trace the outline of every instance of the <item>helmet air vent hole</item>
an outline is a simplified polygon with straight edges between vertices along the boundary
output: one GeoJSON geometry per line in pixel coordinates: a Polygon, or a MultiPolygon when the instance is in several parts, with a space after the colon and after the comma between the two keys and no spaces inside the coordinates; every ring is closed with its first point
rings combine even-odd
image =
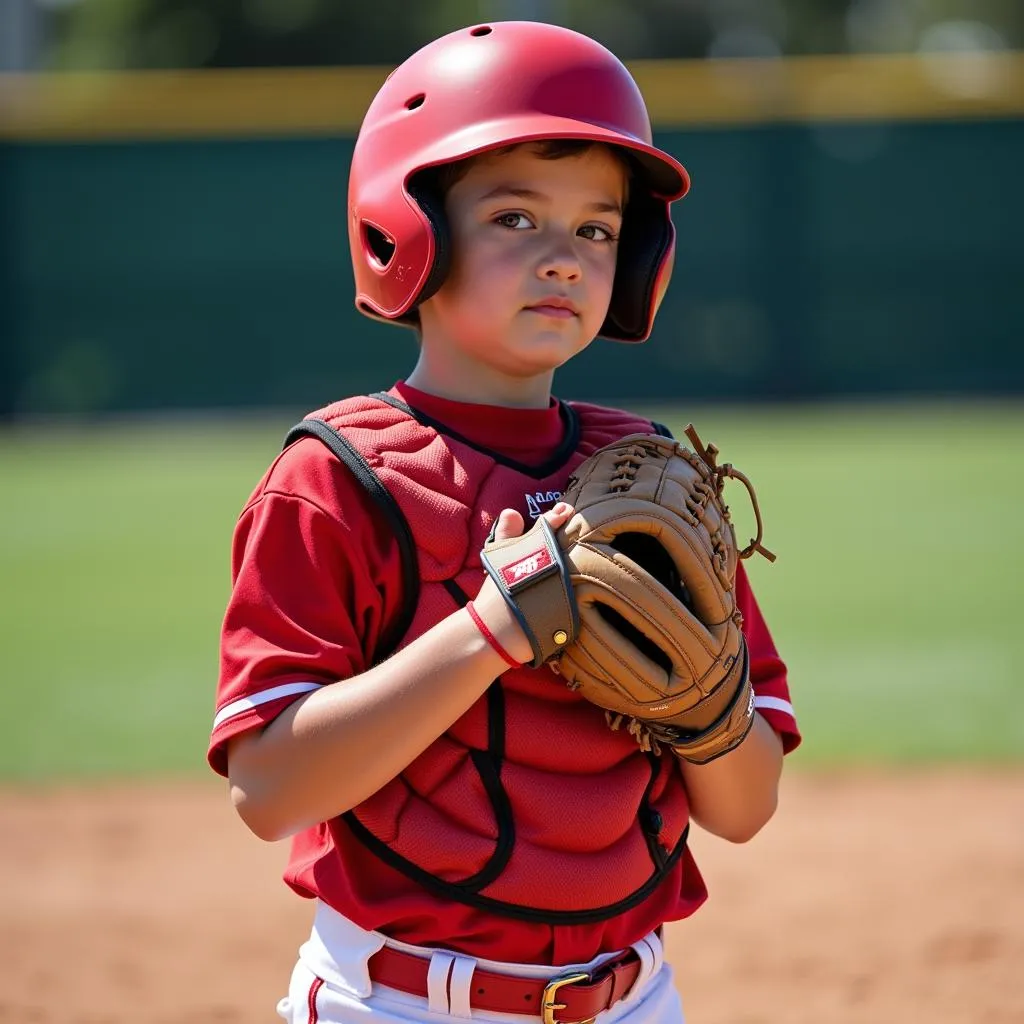
{"type": "Polygon", "coordinates": [[[489,26],[478,26],[470,31],[471,36],[478,37],[484,36],[490,34],[493,29],[489,26]]]}
{"type": "Polygon", "coordinates": [[[380,269],[386,269],[394,257],[396,247],[394,241],[377,228],[363,221],[361,225],[364,241],[364,248],[368,251],[371,261],[380,269]]]}
{"type": "Polygon", "coordinates": [[[409,110],[413,110],[422,106],[426,98],[424,93],[420,93],[406,100],[404,106],[409,110]]]}

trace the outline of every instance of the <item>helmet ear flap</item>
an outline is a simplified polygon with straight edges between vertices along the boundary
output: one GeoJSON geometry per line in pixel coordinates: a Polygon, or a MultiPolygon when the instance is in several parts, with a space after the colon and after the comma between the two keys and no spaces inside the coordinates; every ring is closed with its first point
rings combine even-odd
{"type": "MultiPolygon", "coordinates": [[[[434,241],[433,260],[424,283],[403,314],[387,317],[390,322],[416,327],[420,324],[417,306],[435,294],[446,279],[451,267],[451,234],[444,208],[444,201],[429,172],[422,172],[407,183],[407,191],[427,221],[434,241]]],[[[385,261],[381,259],[381,253],[377,251],[378,246],[371,246],[374,255],[386,265],[390,263],[390,257],[385,261]]],[[[369,315],[375,315],[371,310],[361,307],[369,315]]],[[[391,241],[386,236],[379,232],[387,243],[391,241]]]]}
{"type": "Polygon", "coordinates": [[[667,284],[664,269],[674,244],[675,232],[666,210],[666,202],[638,189],[629,199],[624,213],[617,258],[616,273],[609,310],[600,334],[611,339],[630,342],[644,341],[649,335],[657,305],[667,284]]]}
{"type": "Polygon", "coordinates": [[[435,240],[434,259],[426,280],[414,300],[410,313],[415,316],[415,306],[425,301],[435,294],[444,282],[451,268],[451,257],[452,249],[451,234],[444,206],[444,198],[433,184],[429,175],[421,174],[413,178],[408,184],[408,192],[425,215],[430,225],[435,240]]]}

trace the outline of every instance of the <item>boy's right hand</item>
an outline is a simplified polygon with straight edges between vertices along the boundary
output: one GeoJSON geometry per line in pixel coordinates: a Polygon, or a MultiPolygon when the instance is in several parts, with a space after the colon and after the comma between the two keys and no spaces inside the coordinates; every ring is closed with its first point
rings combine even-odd
{"type": "MultiPolygon", "coordinates": [[[[501,645],[517,662],[528,663],[533,660],[534,654],[530,641],[514,615],[494,580],[486,574],[484,583],[473,602],[476,611],[501,645]]],[[[523,516],[515,509],[505,509],[499,515],[494,528],[494,539],[498,541],[520,536],[526,530],[523,516]]],[[[556,531],[568,521],[574,511],[572,506],[561,501],[543,515],[549,525],[556,531]]]]}

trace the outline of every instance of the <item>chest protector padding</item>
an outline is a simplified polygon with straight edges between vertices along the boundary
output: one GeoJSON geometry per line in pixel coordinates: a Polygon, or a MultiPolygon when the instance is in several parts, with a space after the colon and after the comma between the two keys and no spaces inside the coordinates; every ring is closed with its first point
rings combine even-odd
{"type": "MultiPolygon", "coordinates": [[[[685,790],[676,760],[644,753],[626,732],[609,730],[603,712],[570,691],[548,668],[507,670],[473,706],[403,772],[331,827],[346,827],[378,856],[427,888],[449,898],[522,918],[569,924],[600,920],[621,913],[650,894],[685,850],[689,814],[685,790]]],[[[653,430],[651,422],[619,411],[580,404],[562,404],[566,442],[546,466],[526,467],[474,446],[388,395],[349,399],[313,414],[335,429],[363,461],[356,474],[379,482],[404,518],[419,577],[404,631],[391,648],[403,647],[477,593],[485,578],[478,554],[497,514],[505,507],[520,509],[527,524],[556,501],[573,469],[596,449],[631,432],[653,430]]]]}

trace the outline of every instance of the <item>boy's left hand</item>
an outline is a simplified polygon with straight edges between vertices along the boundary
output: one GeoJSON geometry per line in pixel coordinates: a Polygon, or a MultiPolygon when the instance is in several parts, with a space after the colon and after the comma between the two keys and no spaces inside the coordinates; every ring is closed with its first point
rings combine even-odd
{"type": "MultiPolygon", "coordinates": [[[[498,640],[513,658],[523,663],[530,663],[535,657],[533,646],[517,615],[489,573],[480,591],[473,601],[474,608],[498,640]]],[[[488,546],[513,540],[524,535],[525,522],[521,513],[513,509],[505,509],[499,515],[494,524],[488,546]]],[[[568,521],[574,511],[573,506],[561,501],[541,517],[552,531],[556,531],[568,521]]],[[[540,532],[543,528],[539,522],[531,527],[531,531],[540,532]]]]}

